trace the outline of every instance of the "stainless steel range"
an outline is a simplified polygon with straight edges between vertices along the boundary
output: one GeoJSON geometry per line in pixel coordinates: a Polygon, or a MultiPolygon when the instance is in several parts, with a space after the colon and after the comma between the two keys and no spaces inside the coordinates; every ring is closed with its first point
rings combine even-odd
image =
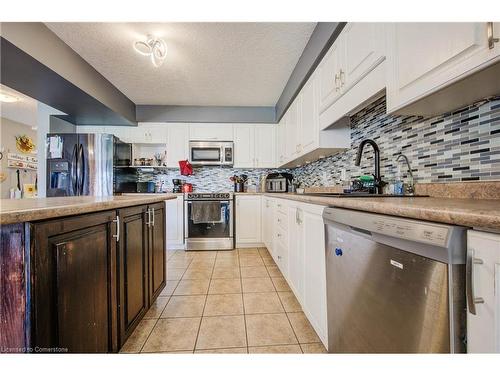
{"type": "Polygon", "coordinates": [[[233,193],[186,193],[184,198],[185,222],[185,236],[186,250],[205,250],[234,249],[233,210],[233,193]]]}

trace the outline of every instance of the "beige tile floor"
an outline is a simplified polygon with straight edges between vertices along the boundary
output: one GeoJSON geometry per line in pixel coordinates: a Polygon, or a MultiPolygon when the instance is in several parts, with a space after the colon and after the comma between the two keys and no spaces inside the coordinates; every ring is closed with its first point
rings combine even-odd
{"type": "Polygon", "coordinates": [[[266,249],[261,248],[224,251],[210,251],[196,252],[172,251],[168,253],[167,268],[167,284],[161,294],[124,345],[121,352],[126,353],[321,353],[327,352],[302,311],[296,298],[266,249]]]}

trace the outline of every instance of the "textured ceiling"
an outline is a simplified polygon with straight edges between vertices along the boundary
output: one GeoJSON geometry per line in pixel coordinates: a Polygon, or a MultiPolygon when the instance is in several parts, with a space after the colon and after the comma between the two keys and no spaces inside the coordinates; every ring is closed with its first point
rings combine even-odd
{"type": "Polygon", "coordinates": [[[48,27],[136,104],[201,105],[234,106],[275,106],[316,24],[312,23],[46,23],[48,27]],[[148,33],[162,37],[168,45],[168,54],[163,66],[154,68],[148,57],[142,56],[133,50],[133,42],[143,40],[148,33]]]}

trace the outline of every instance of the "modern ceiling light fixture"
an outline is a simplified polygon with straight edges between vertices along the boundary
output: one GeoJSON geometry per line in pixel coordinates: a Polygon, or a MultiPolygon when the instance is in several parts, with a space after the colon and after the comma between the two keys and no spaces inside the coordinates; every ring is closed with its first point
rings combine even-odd
{"type": "Polygon", "coordinates": [[[154,66],[157,67],[161,66],[166,57],[167,53],[167,46],[164,40],[148,35],[146,41],[136,41],[134,44],[134,49],[139,53],[145,56],[151,56],[151,60],[154,66]]]}
{"type": "Polygon", "coordinates": [[[18,97],[5,92],[1,92],[0,90],[0,102],[11,103],[17,102],[21,99],[18,97]]]}

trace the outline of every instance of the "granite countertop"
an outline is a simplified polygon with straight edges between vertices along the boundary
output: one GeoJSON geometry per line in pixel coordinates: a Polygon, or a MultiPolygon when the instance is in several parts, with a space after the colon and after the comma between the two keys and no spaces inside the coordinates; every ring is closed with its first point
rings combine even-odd
{"type": "Polygon", "coordinates": [[[151,194],[149,195],[109,196],[105,197],[87,196],[61,197],[25,199],[13,200],[15,199],[0,199],[0,224],[7,224],[40,220],[81,214],[125,207],[159,202],[171,199],[176,199],[176,196],[172,194],[151,194]]]}
{"type": "Polygon", "coordinates": [[[307,203],[371,212],[422,220],[458,225],[500,232],[500,199],[475,199],[453,198],[411,197],[391,198],[346,198],[326,197],[285,193],[268,193],[264,195],[279,198],[290,199],[307,203]]]}

